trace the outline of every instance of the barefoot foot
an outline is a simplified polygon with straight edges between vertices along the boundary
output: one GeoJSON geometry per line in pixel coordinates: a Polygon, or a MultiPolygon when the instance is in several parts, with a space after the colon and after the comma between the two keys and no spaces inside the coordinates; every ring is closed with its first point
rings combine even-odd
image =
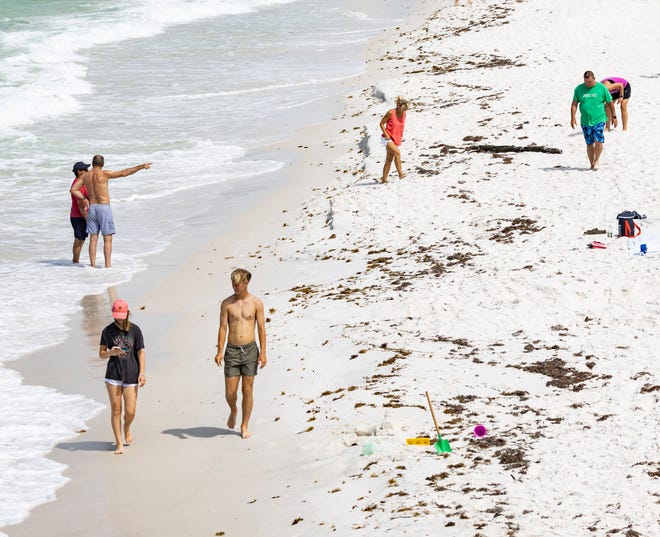
{"type": "Polygon", "coordinates": [[[127,433],[125,433],[125,439],[124,446],[130,446],[132,442],[133,438],[131,433],[129,432],[127,433]]]}
{"type": "Polygon", "coordinates": [[[246,427],[242,427],[241,430],[241,437],[244,439],[250,438],[251,436],[246,427]]]}
{"type": "Polygon", "coordinates": [[[231,412],[227,422],[227,427],[230,429],[234,429],[234,428],[236,424],[236,412],[231,412]]]}
{"type": "Polygon", "coordinates": [[[404,173],[400,174],[399,177],[401,179],[403,179],[408,175],[404,173]]]}
{"type": "Polygon", "coordinates": [[[121,445],[122,444],[117,444],[117,448],[115,449],[114,454],[119,455],[123,454],[123,449],[121,445]]]}

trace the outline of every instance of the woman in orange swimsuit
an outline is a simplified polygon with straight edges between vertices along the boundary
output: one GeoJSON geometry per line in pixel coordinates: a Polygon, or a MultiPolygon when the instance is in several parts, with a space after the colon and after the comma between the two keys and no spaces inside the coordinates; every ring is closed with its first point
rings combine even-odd
{"type": "Polygon", "coordinates": [[[408,105],[408,101],[404,98],[400,96],[396,100],[396,108],[388,111],[383,117],[380,122],[380,126],[382,133],[381,141],[386,149],[386,158],[383,169],[382,183],[387,183],[392,161],[394,161],[400,180],[407,176],[402,172],[401,157],[399,146],[401,145],[408,105]]]}

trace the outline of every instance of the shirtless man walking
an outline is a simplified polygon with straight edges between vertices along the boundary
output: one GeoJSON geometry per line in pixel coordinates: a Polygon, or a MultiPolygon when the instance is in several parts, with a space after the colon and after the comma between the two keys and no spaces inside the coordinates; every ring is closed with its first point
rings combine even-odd
{"type": "Polygon", "coordinates": [[[252,274],[243,268],[232,271],[231,278],[234,293],[222,301],[221,306],[216,359],[216,365],[221,366],[224,358],[226,400],[230,408],[230,414],[227,424],[229,429],[235,428],[237,416],[237,395],[239,383],[242,378],[242,412],[241,435],[244,439],[249,437],[248,424],[253,406],[253,386],[258,367],[263,368],[267,364],[266,351],[266,337],[263,301],[248,293],[248,286],[252,274]],[[255,341],[255,325],[258,333],[259,347],[255,341]],[[225,340],[227,344],[225,351],[225,340]]]}
{"type": "Polygon", "coordinates": [[[108,180],[131,175],[142,169],[149,169],[152,163],[144,163],[137,166],[119,171],[103,170],[104,162],[104,157],[100,155],[94,155],[92,162],[92,170],[84,175],[80,179],[75,181],[70,190],[72,196],[80,200],[84,199],[81,189],[83,185],[86,187],[89,200],[89,207],[87,219],[87,232],[90,236],[89,253],[91,266],[95,268],[98,236],[99,232],[103,234],[105,267],[111,268],[112,239],[115,230],[110,203],[108,180]]]}

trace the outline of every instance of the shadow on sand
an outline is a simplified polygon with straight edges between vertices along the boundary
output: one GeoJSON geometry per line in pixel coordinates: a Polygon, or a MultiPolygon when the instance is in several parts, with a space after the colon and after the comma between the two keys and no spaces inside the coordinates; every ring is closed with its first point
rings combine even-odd
{"type": "Polygon", "coordinates": [[[576,171],[591,171],[589,167],[585,166],[580,167],[574,166],[570,166],[556,165],[558,166],[540,168],[544,171],[549,172],[547,171],[553,172],[576,171]]]}
{"type": "Polygon", "coordinates": [[[85,269],[85,265],[81,263],[77,264],[72,263],[71,258],[57,258],[53,259],[42,259],[37,262],[44,265],[53,266],[72,267],[81,268],[85,269]]]}
{"type": "Polygon", "coordinates": [[[115,447],[114,442],[106,441],[83,441],[79,442],[70,442],[60,443],[55,446],[57,448],[68,451],[114,451],[115,447]]]}
{"type": "Polygon", "coordinates": [[[212,438],[216,436],[223,436],[240,435],[239,431],[215,427],[205,427],[182,428],[173,428],[162,431],[163,434],[168,434],[176,437],[180,439],[195,438],[212,438]]]}

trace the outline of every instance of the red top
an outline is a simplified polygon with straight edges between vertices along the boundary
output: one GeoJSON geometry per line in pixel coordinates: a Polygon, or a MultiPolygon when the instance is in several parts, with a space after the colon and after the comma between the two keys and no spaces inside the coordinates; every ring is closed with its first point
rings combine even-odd
{"type": "MultiPolygon", "coordinates": [[[[71,199],[72,201],[70,213],[70,217],[75,218],[82,218],[85,216],[81,212],[78,206],[78,200],[71,193],[71,199]]],[[[83,185],[79,191],[87,198],[88,194],[85,186],[83,185]]],[[[72,186],[75,182],[78,179],[73,179],[72,186]]]]}
{"type": "Polygon", "coordinates": [[[402,138],[405,124],[406,114],[404,110],[403,116],[399,119],[396,113],[396,109],[392,109],[390,112],[390,117],[386,123],[386,127],[385,129],[391,139],[397,146],[401,146],[402,138]]]}

